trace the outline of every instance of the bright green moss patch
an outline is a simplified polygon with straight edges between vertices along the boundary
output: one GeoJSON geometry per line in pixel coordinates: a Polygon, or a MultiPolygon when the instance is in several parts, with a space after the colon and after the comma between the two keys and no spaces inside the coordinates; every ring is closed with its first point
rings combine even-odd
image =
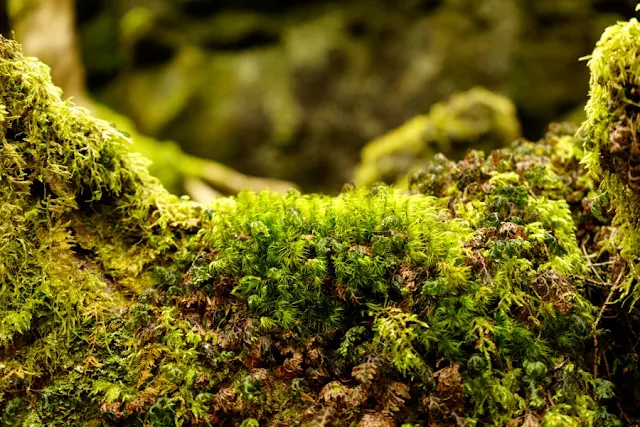
{"type": "Polygon", "coordinates": [[[42,64],[22,56],[16,43],[0,40],[0,202],[0,408],[5,426],[335,425],[340,426],[447,425],[616,426],[628,415],[618,406],[619,366],[634,367],[623,335],[611,334],[611,344],[599,344],[597,338],[604,332],[601,302],[606,274],[617,249],[607,244],[606,202],[593,196],[595,186],[578,161],[582,153],[578,142],[565,132],[556,132],[539,144],[525,143],[486,155],[475,151],[456,164],[439,156],[422,174],[412,177],[412,194],[383,186],[347,191],[335,198],[319,195],[247,193],[202,205],[170,196],[146,170],[144,160],[129,152],[124,135],[61,99],[42,64]]]}
{"type": "MultiPolygon", "coordinates": [[[[52,86],[47,68],[35,60],[24,58],[16,44],[3,39],[0,45],[0,102],[1,108],[0,175],[0,230],[2,237],[0,241],[0,344],[3,350],[0,365],[0,401],[5,402],[7,412],[30,407],[28,396],[65,372],[81,372],[95,361],[91,348],[107,318],[121,309],[120,287],[138,273],[130,264],[132,253],[141,252],[140,269],[154,258],[154,253],[175,246],[167,222],[178,223],[189,206],[180,207],[145,170],[146,161],[127,151],[125,138],[103,122],[90,118],[85,111],[61,100],[59,90],[52,86]],[[135,241],[144,245],[142,251],[134,246],[135,241]]],[[[28,419],[39,419],[34,411],[28,419]]]]}

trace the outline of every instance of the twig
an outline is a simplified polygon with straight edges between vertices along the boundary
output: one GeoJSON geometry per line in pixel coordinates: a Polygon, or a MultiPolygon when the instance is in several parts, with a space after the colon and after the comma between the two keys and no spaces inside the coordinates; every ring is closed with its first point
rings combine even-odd
{"type": "Polygon", "coordinates": [[[614,264],[615,262],[614,260],[610,260],[610,261],[595,263],[591,263],[592,266],[602,266],[614,264]]]}
{"type": "Polygon", "coordinates": [[[246,175],[226,166],[211,160],[203,159],[186,154],[182,154],[181,158],[178,165],[185,175],[201,180],[209,184],[216,190],[225,194],[234,194],[243,190],[251,190],[257,192],[267,189],[279,193],[283,194],[292,189],[298,189],[296,184],[283,180],[246,175]]]}
{"type": "Polygon", "coordinates": [[[594,336],[594,360],[593,373],[594,379],[598,379],[598,367],[600,360],[599,347],[599,343],[597,333],[597,327],[607,307],[611,302],[616,292],[619,287],[623,277],[624,270],[621,270],[613,285],[612,285],[608,295],[603,304],[594,322],[592,327],[594,336]]]}
{"type": "Polygon", "coordinates": [[[589,265],[589,266],[593,272],[600,281],[602,281],[602,278],[598,272],[594,265],[591,261],[591,259],[588,254],[584,243],[581,246],[584,256],[589,265]]]}
{"type": "Polygon", "coordinates": [[[610,284],[606,282],[598,281],[592,279],[577,275],[573,274],[568,274],[567,277],[573,280],[576,280],[584,282],[584,283],[595,287],[602,288],[610,288],[610,284]]]}

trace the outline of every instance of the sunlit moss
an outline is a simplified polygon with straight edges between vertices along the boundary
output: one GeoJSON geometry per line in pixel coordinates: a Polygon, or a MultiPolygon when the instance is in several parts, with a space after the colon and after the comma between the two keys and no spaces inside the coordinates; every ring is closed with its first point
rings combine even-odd
{"type": "MultiPolygon", "coordinates": [[[[0,287],[0,409],[5,425],[44,426],[129,425],[138,426],[283,424],[288,425],[444,425],[617,426],[626,415],[615,403],[617,385],[599,372],[610,370],[604,357],[620,344],[598,345],[602,309],[591,302],[604,295],[593,291],[607,286],[589,276],[608,273],[602,265],[594,266],[587,250],[613,259],[616,248],[606,247],[608,225],[605,198],[595,196],[595,181],[583,172],[581,142],[561,127],[537,144],[524,142],[486,155],[475,150],[457,164],[439,156],[424,172],[411,177],[411,193],[384,186],[351,190],[335,196],[247,192],[201,205],[172,196],[147,172],[145,159],[130,153],[128,137],[61,98],[42,63],[23,57],[17,44],[0,38],[0,287]]],[[[595,125],[621,111],[601,112],[596,78],[589,120],[585,126],[587,161],[594,171],[608,169],[592,151],[613,146],[608,132],[595,125]]],[[[608,32],[592,60],[592,67],[613,67],[598,60],[612,34],[634,35],[635,21],[608,32]]],[[[612,196],[632,207],[633,193],[612,177],[605,181],[612,196]]]]}
{"type": "MultiPolygon", "coordinates": [[[[122,310],[123,298],[119,285],[140,274],[144,265],[154,259],[156,252],[175,246],[167,221],[177,225],[191,206],[178,206],[178,200],[168,194],[146,170],[146,161],[137,155],[128,153],[128,140],[104,122],[90,118],[86,111],[61,100],[59,90],[52,85],[47,67],[33,59],[24,58],[15,43],[2,39],[0,45],[0,93],[2,142],[0,148],[0,198],[3,207],[0,211],[0,313],[0,345],[3,349],[1,364],[0,400],[11,407],[25,407],[17,403],[25,391],[39,388],[61,373],[80,372],[98,362],[90,350],[107,318],[122,310]],[[131,239],[144,244],[144,248],[126,243],[131,239]],[[130,262],[137,257],[137,267],[130,262]]],[[[27,419],[36,420],[37,416],[33,413],[27,419]]],[[[60,419],[64,419],[64,411],[60,408],[60,419]]]]}
{"type": "Polygon", "coordinates": [[[635,284],[640,276],[640,207],[640,147],[638,143],[638,133],[640,118],[640,61],[637,55],[640,38],[640,25],[636,19],[627,22],[623,22],[609,28],[604,32],[592,55],[588,57],[591,72],[590,91],[590,99],[587,105],[587,119],[581,129],[585,139],[585,163],[593,175],[603,179],[602,191],[604,197],[615,201],[615,213],[614,224],[618,226],[617,241],[622,245],[622,254],[633,274],[620,276],[614,285],[621,291],[623,296],[631,295],[633,304],[640,298],[640,291],[635,284]]]}

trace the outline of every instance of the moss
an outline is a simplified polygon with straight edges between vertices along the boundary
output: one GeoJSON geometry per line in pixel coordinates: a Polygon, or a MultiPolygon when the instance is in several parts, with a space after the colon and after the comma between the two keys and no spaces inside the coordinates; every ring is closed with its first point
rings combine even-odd
{"type": "Polygon", "coordinates": [[[61,100],[59,90],[52,86],[47,67],[33,59],[25,59],[15,43],[3,39],[0,48],[0,91],[2,142],[0,158],[2,210],[0,214],[2,233],[0,278],[2,285],[0,293],[2,362],[1,400],[6,403],[32,389],[38,390],[60,372],[80,372],[94,360],[86,344],[96,339],[98,331],[107,317],[120,310],[123,294],[117,290],[120,279],[138,272],[121,253],[135,254],[141,267],[154,259],[154,251],[175,246],[166,223],[168,219],[179,222],[190,206],[177,207],[177,199],[169,195],[146,170],[146,161],[137,155],[128,153],[128,140],[104,122],[89,118],[86,111],[61,100]],[[142,250],[126,243],[131,237],[150,246],[142,250]],[[100,214],[91,215],[92,209],[101,210],[100,214]],[[80,216],[81,209],[90,214],[80,216]],[[88,255],[95,251],[100,257],[88,255]]]}
{"type": "Polygon", "coordinates": [[[448,100],[434,105],[428,114],[415,117],[399,128],[371,142],[362,150],[360,163],[355,170],[355,180],[358,185],[370,185],[376,182],[394,183],[409,171],[414,171],[424,167],[436,153],[457,157],[470,147],[481,149],[492,149],[502,147],[520,136],[520,127],[517,119],[514,105],[506,98],[482,88],[476,88],[469,91],[454,95],[448,100]]]}
{"type": "Polygon", "coordinates": [[[296,188],[295,184],[274,179],[249,176],[240,173],[219,163],[189,155],[182,151],[176,143],[171,141],[158,141],[139,132],[130,120],[105,106],[100,104],[95,104],[90,108],[99,117],[106,120],[132,142],[132,150],[141,154],[150,161],[148,168],[153,177],[157,177],[166,189],[173,194],[179,195],[186,194],[198,201],[206,201],[221,194],[236,194],[243,190],[261,191],[266,188],[283,194],[291,188],[296,188]]]}
{"type": "Polygon", "coordinates": [[[622,277],[616,285],[623,297],[630,296],[632,305],[640,296],[635,284],[640,274],[638,267],[638,260],[640,256],[640,229],[638,221],[640,211],[637,171],[638,158],[637,125],[640,109],[638,105],[640,85],[640,63],[636,57],[636,44],[640,37],[640,24],[634,19],[629,22],[620,23],[607,29],[603,35],[592,55],[588,57],[591,72],[590,99],[586,109],[587,119],[581,129],[585,139],[585,162],[594,176],[603,179],[601,191],[604,197],[615,201],[615,217],[613,221],[619,228],[615,241],[621,245],[622,254],[633,274],[622,277]]]}
{"type": "Polygon", "coordinates": [[[441,159],[440,167],[413,181],[424,194],[411,194],[383,186],[347,191],[337,197],[247,192],[203,205],[169,195],[147,171],[143,158],[129,152],[127,137],[61,98],[42,64],[22,56],[16,43],[0,40],[0,138],[0,260],[0,407],[9,425],[153,425],[359,424],[502,425],[526,422],[547,425],[619,425],[608,411],[613,385],[592,371],[591,347],[597,315],[584,287],[586,271],[576,234],[576,201],[593,189],[589,180],[583,181],[576,157],[580,149],[570,137],[557,137],[546,146],[529,145],[485,157],[477,152],[455,166],[441,159]]]}

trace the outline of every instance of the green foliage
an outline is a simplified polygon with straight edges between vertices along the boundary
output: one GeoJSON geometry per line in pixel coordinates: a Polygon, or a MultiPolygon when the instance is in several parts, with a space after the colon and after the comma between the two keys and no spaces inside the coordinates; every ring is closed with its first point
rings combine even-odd
{"type": "MultiPolygon", "coordinates": [[[[609,225],[595,223],[582,207],[595,188],[579,164],[580,144],[565,133],[557,132],[539,144],[524,143],[486,155],[474,151],[458,164],[442,159],[411,179],[412,194],[383,186],[348,191],[336,197],[248,192],[202,205],[170,196],[147,172],[144,161],[127,150],[128,139],[105,123],[60,99],[43,65],[22,56],[16,44],[0,39],[0,203],[0,409],[9,425],[131,425],[136,426],[229,425],[393,425],[397,422],[420,425],[513,425],[522,422],[552,426],[577,425],[608,426],[620,425],[608,409],[618,385],[599,375],[599,312],[584,285],[588,270],[605,273],[586,261],[580,248],[596,248],[606,237],[583,239],[575,224],[604,232],[609,225]]],[[[615,248],[601,247],[601,254],[614,254],[615,248]]]]}

